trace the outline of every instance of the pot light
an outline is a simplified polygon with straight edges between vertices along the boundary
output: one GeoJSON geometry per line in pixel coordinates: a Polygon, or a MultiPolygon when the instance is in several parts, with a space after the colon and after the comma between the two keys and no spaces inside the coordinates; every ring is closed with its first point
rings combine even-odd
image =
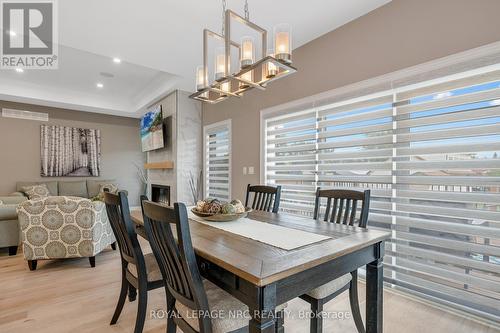
{"type": "Polygon", "coordinates": [[[16,68],[15,70],[17,71],[15,72],[22,73],[24,72],[24,69],[22,68],[16,68]]]}
{"type": "Polygon", "coordinates": [[[101,83],[98,83],[96,84],[97,88],[102,88],[105,86],[101,83]]]}
{"type": "Polygon", "coordinates": [[[116,63],[121,63],[121,59],[116,57],[114,59],[113,57],[113,62],[116,63]]]}

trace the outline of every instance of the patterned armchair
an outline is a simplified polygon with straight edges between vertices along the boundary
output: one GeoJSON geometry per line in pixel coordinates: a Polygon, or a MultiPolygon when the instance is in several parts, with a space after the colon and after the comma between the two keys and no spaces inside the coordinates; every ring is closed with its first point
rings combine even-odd
{"type": "Polygon", "coordinates": [[[88,257],[92,267],[95,267],[95,255],[99,253],[110,244],[115,250],[115,238],[108,220],[104,203],[97,201],[93,202],[86,198],[58,196],[59,197],[48,197],[43,199],[26,201],[20,204],[17,209],[24,255],[30,270],[36,270],[37,260],[84,257],[88,257]]]}

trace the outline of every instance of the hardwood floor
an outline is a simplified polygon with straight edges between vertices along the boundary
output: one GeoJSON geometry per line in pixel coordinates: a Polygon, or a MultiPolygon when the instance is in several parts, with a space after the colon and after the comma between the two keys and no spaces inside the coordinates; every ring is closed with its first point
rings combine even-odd
{"type": "MultiPolygon", "coordinates": [[[[131,303],[127,301],[117,325],[109,325],[116,303],[120,288],[120,267],[119,252],[108,249],[96,257],[96,267],[91,269],[87,259],[78,259],[54,261],[40,261],[36,271],[30,272],[21,254],[12,257],[0,256],[0,332],[7,333],[35,332],[40,333],[73,332],[133,332],[138,301],[131,303]]],[[[449,332],[500,333],[500,331],[386,290],[384,296],[384,331],[389,333],[412,332],[449,332]]],[[[165,332],[166,320],[150,318],[150,311],[165,308],[164,291],[160,289],[149,293],[148,314],[144,331],[150,333],[165,332]]],[[[285,318],[286,333],[308,333],[308,319],[298,319],[299,311],[307,309],[308,304],[298,299],[289,303],[288,309],[295,318],[285,318]]],[[[326,319],[324,333],[341,332],[345,333],[356,332],[353,320],[350,317],[346,319],[326,319]]],[[[335,310],[343,313],[350,310],[346,292],[335,300],[328,303],[325,310],[332,314],[335,310]]],[[[360,293],[361,307],[364,308],[364,285],[360,284],[360,293]]]]}

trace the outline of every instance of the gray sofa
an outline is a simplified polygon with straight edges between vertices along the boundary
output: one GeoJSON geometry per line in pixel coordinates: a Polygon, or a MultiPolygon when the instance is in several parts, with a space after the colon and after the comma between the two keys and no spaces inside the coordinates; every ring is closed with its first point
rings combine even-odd
{"type": "Polygon", "coordinates": [[[62,196],[81,197],[90,199],[98,195],[102,184],[112,183],[116,184],[116,180],[107,180],[93,179],[91,180],[61,181],[50,181],[52,180],[33,182],[25,181],[16,183],[16,191],[8,196],[0,197],[1,204],[0,205],[0,248],[9,248],[9,255],[16,255],[20,239],[18,216],[16,210],[19,204],[28,199],[22,191],[23,186],[38,184],[46,184],[52,196],[62,196]]]}
{"type": "Polygon", "coordinates": [[[0,198],[0,248],[9,248],[9,255],[14,255],[17,253],[18,245],[20,244],[19,229],[18,216],[16,211],[17,205],[27,200],[27,198],[23,196],[6,196],[0,198]]]}
{"type": "Polygon", "coordinates": [[[76,181],[49,181],[27,182],[17,182],[16,187],[16,192],[12,195],[25,196],[22,192],[22,187],[37,184],[46,184],[49,191],[52,196],[68,196],[88,198],[92,198],[98,195],[102,184],[112,183],[116,184],[116,180],[80,180],[76,181]]]}

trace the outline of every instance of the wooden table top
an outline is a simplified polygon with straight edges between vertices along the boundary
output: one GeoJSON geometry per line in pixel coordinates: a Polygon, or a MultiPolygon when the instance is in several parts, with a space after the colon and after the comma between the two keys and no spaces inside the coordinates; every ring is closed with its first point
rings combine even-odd
{"type": "MultiPolygon", "coordinates": [[[[306,231],[331,237],[331,239],[309,245],[289,251],[221,230],[196,221],[190,220],[190,229],[193,246],[197,255],[258,286],[263,286],[358,250],[390,238],[390,233],[318,221],[286,214],[275,214],[257,211],[252,211],[247,218],[291,228],[306,231]]],[[[141,210],[133,210],[131,214],[132,220],[138,225],[144,224],[141,210]]]]}

